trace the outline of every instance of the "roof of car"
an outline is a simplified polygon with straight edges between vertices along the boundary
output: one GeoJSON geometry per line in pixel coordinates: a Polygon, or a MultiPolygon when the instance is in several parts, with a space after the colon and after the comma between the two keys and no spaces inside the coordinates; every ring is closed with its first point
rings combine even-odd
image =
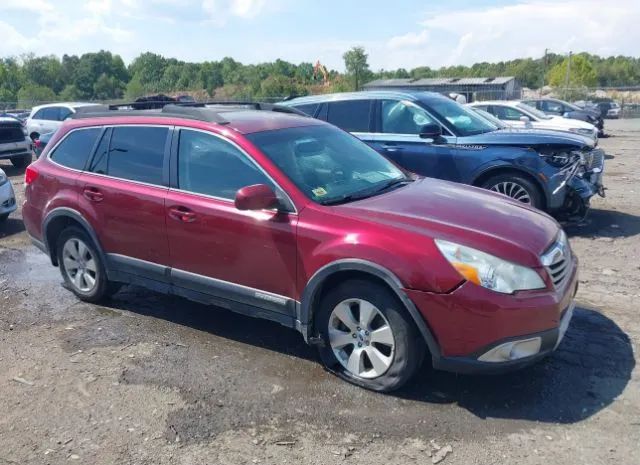
{"type": "Polygon", "coordinates": [[[323,125],[327,123],[306,116],[272,111],[264,111],[248,109],[244,110],[234,109],[216,111],[221,118],[220,120],[201,118],[191,116],[187,113],[183,114],[153,110],[131,111],[114,111],[107,113],[102,112],[93,114],[88,112],[78,119],[74,119],[64,124],[73,127],[80,127],[100,125],[129,124],[178,124],[182,126],[202,128],[228,128],[242,134],[297,127],[317,125],[323,125]]]}
{"type": "Polygon", "coordinates": [[[309,96],[299,97],[280,103],[282,105],[292,105],[320,103],[331,101],[371,99],[397,98],[411,100],[415,100],[439,98],[448,98],[438,93],[425,91],[399,91],[368,91],[324,94],[309,96]]]}
{"type": "Polygon", "coordinates": [[[468,105],[473,106],[496,105],[512,106],[514,107],[518,105],[519,104],[523,104],[523,102],[519,100],[492,100],[490,101],[476,101],[468,104],[468,105]]]}
{"type": "Polygon", "coordinates": [[[46,108],[53,107],[57,107],[61,106],[75,108],[90,106],[95,106],[100,104],[95,103],[85,102],[59,102],[53,103],[45,104],[33,107],[31,111],[34,112],[41,109],[46,108]]]}

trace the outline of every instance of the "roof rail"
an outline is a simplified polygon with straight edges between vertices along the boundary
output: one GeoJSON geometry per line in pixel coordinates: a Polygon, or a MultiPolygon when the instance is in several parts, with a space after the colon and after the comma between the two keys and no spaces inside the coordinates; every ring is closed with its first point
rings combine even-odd
{"type": "Polygon", "coordinates": [[[169,117],[174,116],[221,124],[229,124],[229,121],[220,113],[239,110],[252,110],[277,112],[309,117],[308,115],[294,108],[275,104],[246,101],[220,101],[198,102],[144,101],[146,102],[137,102],[87,106],[77,108],[75,113],[70,116],[74,119],[97,117],[111,117],[120,116],[124,113],[133,116],[144,116],[169,117]],[[146,109],[138,109],[142,103],[146,109]]]}

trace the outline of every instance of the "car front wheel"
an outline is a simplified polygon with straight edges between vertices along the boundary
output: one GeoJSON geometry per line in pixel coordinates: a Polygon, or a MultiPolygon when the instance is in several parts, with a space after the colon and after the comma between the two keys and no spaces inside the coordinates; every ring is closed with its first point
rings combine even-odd
{"type": "Polygon", "coordinates": [[[320,350],[321,359],[328,369],[347,381],[372,390],[386,392],[400,388],[413,376],[421,363],[425,352],[424,344],[413,322],[400,301],[384,286],[364,280],[348,280],[330,290],[322,300],[319,311],[316,315],[316,324],[324,343],[320,350]]]}
{"type": "Polygon", "coordinates": [[[483,183],[481,187],[507,196],[518,201],[532,206],[539,209],[544,207],[542,195],[538,187],[529,180],[516,174],[504,174],[491,177],[483,183]]]}

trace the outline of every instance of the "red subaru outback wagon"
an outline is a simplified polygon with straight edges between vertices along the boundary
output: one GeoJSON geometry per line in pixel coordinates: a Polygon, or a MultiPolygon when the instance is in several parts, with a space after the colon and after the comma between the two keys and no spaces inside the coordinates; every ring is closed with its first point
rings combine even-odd
{"type": "Polygon", "coordinates": [[[167,105],[160,111],[107,111],[94,108],[64,124],[39,159],[27,168],[24,219],[30,237],[60,269],[67,287],[82,300],[95,302],[116,291],[120,283],[130,283],[277,322],[300,331],[307,342],[316,345],[326,367],[348,381],[373,390],[388,391],[399,388],[417,371],[426,354],[435,368],[465,373],[491,371],[524,366],[556,349],[571,319],[577,280],[577,262],[559,225],[549,216],[498,194],[439,180],[410,176],[350,134],[317,120],[290,113],[294,110],[257,105],[252,109],[233,107],[191,108],[167,105]]]}

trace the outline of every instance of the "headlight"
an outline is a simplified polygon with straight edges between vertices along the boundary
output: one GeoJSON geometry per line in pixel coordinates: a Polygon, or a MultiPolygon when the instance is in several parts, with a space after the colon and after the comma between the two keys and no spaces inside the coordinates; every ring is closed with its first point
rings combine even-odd
{"type": "Polygon", "coordinates": [[[519,290],[541,289],[546,287],[541,277],[535,270],[506,261],[475,249],[440,239],[435,239],[436,244],[442,254],[457,271],[466,279],[476,284],[496,292],[510,294],[519,290]]]}
{"type": "Polygon", "coordinates": [[[0,171],[0,186],[5,184],[6,183],[8,179],[5,173],[1,170],[0,171]]]}
{"type": "Polygon", "coordinates": [[[589,136],[593,136],[594,132],[592,129],[586,128],[570,128],[569,130],[572,132],[581,134],[589,136]]]}

